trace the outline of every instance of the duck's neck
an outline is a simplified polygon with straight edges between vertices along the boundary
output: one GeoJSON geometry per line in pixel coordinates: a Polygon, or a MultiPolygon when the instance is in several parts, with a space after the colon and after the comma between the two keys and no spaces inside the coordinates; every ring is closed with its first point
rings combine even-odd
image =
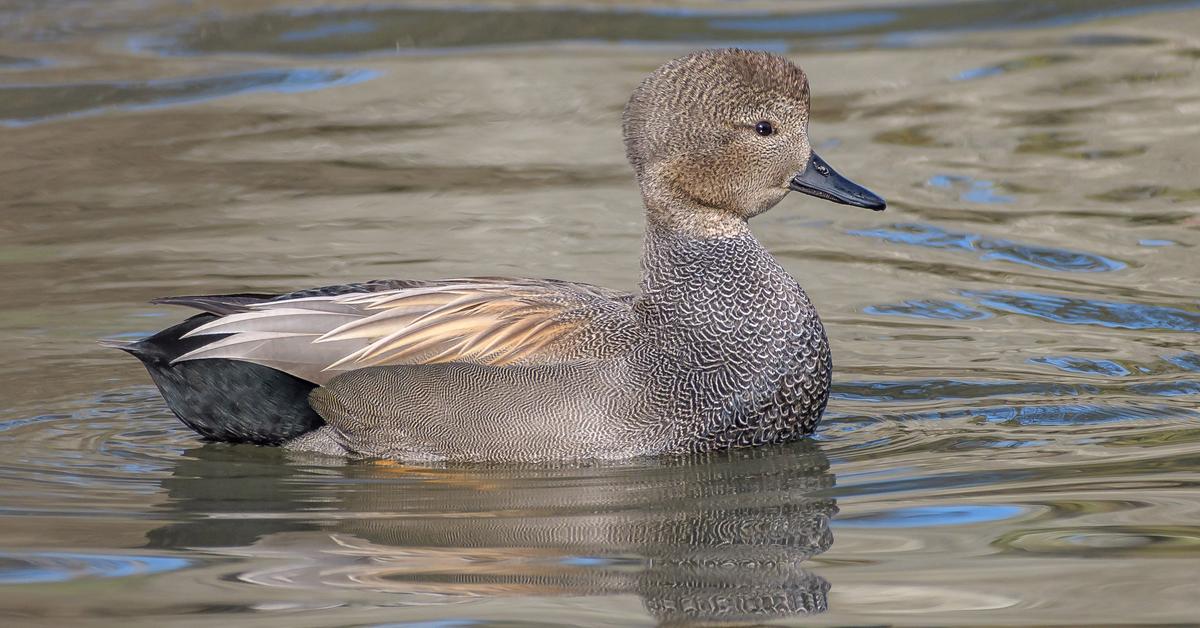
{"type": "Polygon", "coordinates": [[[647,218],[642,260],[642,294],[652,300],[704,285],[724,283],[746,270],[730,257],[743,258],[747,253],[758,252],[767,255],[744,221],[707,220],[689,216],[683,224],[666,220],[661,216],[650,214],[647,218]]]}
{"type": "Polygon", "coordinates": [[[785,336],[812,308],[799,286],[755,238],[744,219],[720,211],[701,208],[663,208],[648,206],[646,237],[642,263],[643,271],[639,308],[647,318],[651,329],[670,330],[661,340],[665,344],[699,347],[704,344],[717,353],[755,351],[758,344],[772,336],[785,336]]]}
{"type": "Polygon", "coordinates": [[[649,239],[654,233],[663,236],[701,240],[735,237],[747,235],[753,237],[746,219],[727,210],[705,206],[690,200],[675,198],[660,200],[646,196],[644,200],[646,208],[647,234],[649,239]]]}

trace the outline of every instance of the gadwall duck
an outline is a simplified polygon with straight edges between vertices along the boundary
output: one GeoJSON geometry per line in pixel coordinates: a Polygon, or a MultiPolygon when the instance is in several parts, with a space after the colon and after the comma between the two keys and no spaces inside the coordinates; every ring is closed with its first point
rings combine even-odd
{"type": "Polygon", "coordinates": [[[839,175],[813,152],[808,136],[810,90],[803,70],[783,58],[763,52],[728,49],[696,52],[663,65],[637,87],[623,113],[626,152],[642,192],[647,219],[640,293],[631,294],[580,283],[492,277],[433,281],[391,280],[323,287],[280,295],[250,294],[170,297],[155,302],[190,306],[204,312],[144,340],[118,346],[142,360],[172,411],[189,427],[210,440],[255,443],[334,455],[408,460],[509,461],[622,457],[702,451],[792,441],[814,431],[828,400],[832,364],[824,328],[807,294],[751,233],[747,220],[773,207],[791,190],[843,204],[883,210],[884,200],[839,175]]]}

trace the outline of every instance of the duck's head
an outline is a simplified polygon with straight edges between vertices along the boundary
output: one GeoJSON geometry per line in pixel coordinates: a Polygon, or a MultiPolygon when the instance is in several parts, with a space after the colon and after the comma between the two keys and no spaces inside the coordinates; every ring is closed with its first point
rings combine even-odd
{"type": "Polygon", "coordinates": [[[624,131],[627,155],[634,168],[650,211],[677,211],[688,208],[746,219],[768,210],[793,190],[839,203],[879,210],[885,209],[885,200],[836,173],[813,152],[808,134],[810,96],[806,75],[800,68],[781,57],[762,52],[733,49],[700,51],[667,63],[646,78],[634,92],[624,111],[624,131]]]}

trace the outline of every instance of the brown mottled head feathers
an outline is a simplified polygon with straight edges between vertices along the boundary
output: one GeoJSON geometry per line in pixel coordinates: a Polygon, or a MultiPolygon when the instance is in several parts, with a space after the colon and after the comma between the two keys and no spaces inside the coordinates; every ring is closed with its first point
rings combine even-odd
{"type": "Polygon", "coordinates": [[[628,159],[640,177],[646,162],[667,152],[683,152],[693,147],[688,143],[669,145],[672,138],[701,136],[708,126],[720,127],[730,123],[751,124],[772,115],[774,108],[806,120],[810,98],[807,78],[802,69],[780,57],[762,52],[737,49],[699,51],[667,63],[645,78],[632,95],[624,110],[623,127],[628,159]]]}
{"type": "Polygon", "coordinates": [[[757,51],[726,49],[701,51],[667,63],[641,82],[626,106],[623,123],[627,155],[642,186],[651,218],[666,218],[685,228],[702,222],[721,222],[721,218],[707,215],[716,210],[742,220],[767,210],[785,196],[788,180],[805,167],[811,151],[807,137],[809,90],[806,76],[800,68],[779,56],[757,51]],[[771,124],[775,133],[765,138],[755,132],[755,124],[765,121],[771,124]]]}

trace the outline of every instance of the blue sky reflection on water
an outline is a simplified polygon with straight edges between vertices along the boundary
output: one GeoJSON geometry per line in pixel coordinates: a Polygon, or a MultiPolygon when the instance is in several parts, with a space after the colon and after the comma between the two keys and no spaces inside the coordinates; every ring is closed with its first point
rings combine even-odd
{"type": "Polygon", "coordinates": [[[1032,363],[1049,365],[1066,372],[1081,374],[1101,375],[1115,377],[1128,375],[1132,372],[1122,365],[1110,360],[1098,360],[1075,356],[1045,356],[1028,359],[1032,363]]]}
{"type": "Polygon", "coordinates": [[[965,525],[1009,519],[1020,516],[1026,510],[1020,506],[975,504],[951,504],[947,505],[900,507],[863,514],[836,517],[831,524],[835,528],[906,528],[965,525]]]}
{"type": "Polygon", "coordinates": [[[951,250],[979,252],[984,260],[1000,260],[1047,270],[1074,272],[1108,272],[1120,270],[1127,266],[1124,262],[1096,254],[1042,245],[1030,244],[976,234],[951,231],[927,224],[913,223],[898,223],[891,226],[851,230],[849,235],[876,238],[892,243],[951,250]]]}
{"type": "Polygon", "coordinates": [[[1166,306],[1118,302],[1021,291],[999,290],[984,291],[964,290],[958,294],[975,300],[982,305],[997,311],[1030,316],[1069,325],[1092,325],[1113,328],[1148,330],[1152,329],[1200,333],[1200,312],[1166,306]]]}
{"type": "Polygon", "coordinates": [[[119,578],[140,575],[146,575],[179,570],[192,565],[192,561],[177,557],[142,555],[97,554],[62,552],[14,552],[0,551],[0,585],[64,582],[85,578],[119,578]]]}
{"type": "Polygon", "coordinates": [[[0,125],[20,127],[62,118],[92,115],[111,110],[142,111],[205,102],[225,97],[256,92],[271,92],[291,94],[359,83],[377,78],[381,73],[370,70],[347,71],[315,69],[262,70],[226,75],[132,81],[91,82],[52,84],[0,84],[0,125]],[[37,106],[26,106],[25,102],[36,102],[37,106]]]}

